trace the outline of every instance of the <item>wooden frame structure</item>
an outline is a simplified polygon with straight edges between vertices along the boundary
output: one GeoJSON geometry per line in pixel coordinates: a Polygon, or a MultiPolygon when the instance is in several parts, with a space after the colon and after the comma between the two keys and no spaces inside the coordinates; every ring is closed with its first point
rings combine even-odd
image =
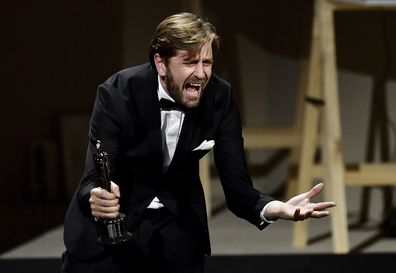
{"type": "MultiPolygon", "coordinates": [[[[322,102],[319,104],[305,103],[303,111],[303,124],[301,140],[301,149],[297,189],[300,193],[306,191],[311,187],[311,181],[316,177],[326,178],[326,199],[335,201],[338,205],[332,209],[331,225],[333,249],[335,253],[347,253],[350,249],[348,230],[345,186],[375,186],[396,185],[396,164],[360,164],[351,169],[347,169],[344,163],[342,151],[342,143],[338,91],[334,19],[334,13],[338,10],[371,10],[396,9],[396,6],[352,3],[347,3],[329,0],[315,0],[314,17],[309,63],[306,96],[310,101],[322,102]],[[323,161],[321,167],[314,164],[314,156],[318,142],[323,153],[323,161]],[[322,115],[319,120],[319,111],[322,115]]],[[[295,223],[293,238],[293,246],[301,248],[307,246],[308,238],[308,222],[295,223]]]]}

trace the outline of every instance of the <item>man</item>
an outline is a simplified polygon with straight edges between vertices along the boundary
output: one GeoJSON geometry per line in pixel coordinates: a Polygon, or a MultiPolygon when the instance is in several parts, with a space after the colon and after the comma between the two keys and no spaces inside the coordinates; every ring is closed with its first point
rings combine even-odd
{"type": "Polygon", "coordinates": [[[88,149],[84,175],[70,205],[65,222],[64,238],[67,251],[63,254],[62,272],[203,272],[204,257],[211,254],[204,196],[199,176],[199,160],[213,147],[214,157],[229,209],[236,215],[247,220],[261,229],[276,219],[301,220],[311,217],[320,218],[329,215],[328,209],[336,204],[332,202],[309,203],[311,199],[323,189],[323,184],[316,185],[309,192],[298,195],[287,202],[278,201],[254,189],[245,162],[239,115],[232,97],[230,85],[212,73],[213,58],[219,46],[219,39],[212,25],[193,14],[181,13],[169,17],[159,24],[150,46],[150,63],[120,71],[99,86],[90,124],[88,149]],[[97,235],[94,218],[115,218],[119,212],[125,212],[129,231],[133,233],[133,239],[129,242],[112,247],[105,247],[97,243],[97,235]],[[93,159],[96,140],[100,140],[109,156],[112,174],[111,193],[101,188],[93,159]],[[161,104],[164,99],[175,102],[170,108],[161,104]]]}

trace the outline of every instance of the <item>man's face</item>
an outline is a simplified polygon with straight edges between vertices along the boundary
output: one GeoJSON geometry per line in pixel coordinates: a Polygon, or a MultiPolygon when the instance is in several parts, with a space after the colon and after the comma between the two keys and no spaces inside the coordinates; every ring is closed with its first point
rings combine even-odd
{"type": "Polygon", "coordinates": [[[177,50],[176,55],[170,58],[167,64],[164,63],[164,60],[160,59],[159,55],[155,57],[157,62],[163,62],[157,65],[157,70],[161,78],[161,83],[167,93],[177,102],[188,108],[192,108],[197,107],[203,94],[205,88],[212,74],[213,55],[211,43],[207,41],[196,56],[190,57],[187,50],[177,50]]]}

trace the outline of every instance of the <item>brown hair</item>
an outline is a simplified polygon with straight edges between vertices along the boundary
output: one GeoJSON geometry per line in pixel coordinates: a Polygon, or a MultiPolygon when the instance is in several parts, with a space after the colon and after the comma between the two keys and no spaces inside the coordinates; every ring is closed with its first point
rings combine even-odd
{"type": "Polygon", "coordinates": [[[205,43],[211,42],[214,55],[217,53],[219,46],[219,37],[216,33],[215,27],[207,21],[194,14],[186,12],[183,12],[167,17],[158,25],[153,38],[150,43],[150,49],[149,54],[150,62],[155,70],[154,60],[154,56],[157,52],[167,62],[170,58],[176,54],[176,50],[180,49],[189,51],[192,56],[196,55],[205,43]]]}

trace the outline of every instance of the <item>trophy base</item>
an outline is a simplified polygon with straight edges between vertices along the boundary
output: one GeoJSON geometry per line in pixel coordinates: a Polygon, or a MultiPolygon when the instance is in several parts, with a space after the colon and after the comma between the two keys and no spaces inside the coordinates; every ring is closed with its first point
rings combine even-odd
{"type": "Polygon", "coordinates": [[[104,238],[100,237],[97,239],[100,244],[108,246],[115,245],[116,245],[130,241],[132,237],[132,233],[128,232],[127,233],[121,236],[114,238],[104,238]]]}
{"type": "Polygon", "coordinates": [[[127,242],[132,239],[132,233],[128,232],[126,227],[125,214],[120,213],[118,217],[113,219],[98,219],[98,225],[99,235],[98,242],[103,245],[109,246],[111,245],[115,245],[127,242]]]}

